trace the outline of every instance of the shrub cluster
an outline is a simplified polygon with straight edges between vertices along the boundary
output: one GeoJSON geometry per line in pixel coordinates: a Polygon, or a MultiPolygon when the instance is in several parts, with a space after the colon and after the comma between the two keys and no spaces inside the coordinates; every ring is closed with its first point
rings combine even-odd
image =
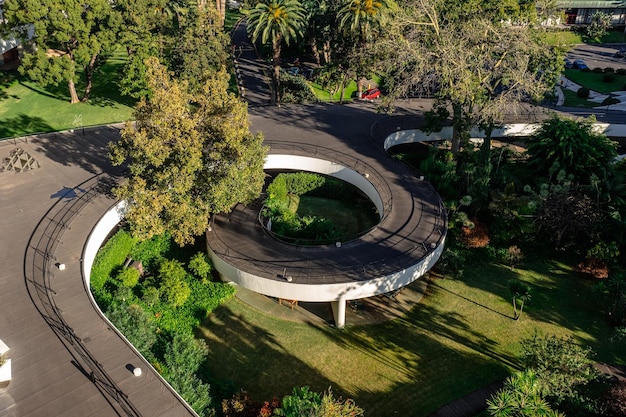
{"type": "Polygon", "coordinates": [[[303,77],[298,75],[294,76],[287,73],[282,73],[280,80],[281,102],[287,104],[291,103],[296,104],[315,102],[316,98],[314,92],[303,77]]]}
{"type": "Polygon", "coordinates": [[[612,73],[608,73],[603,76],[603,82],[607,83],[611,83],[615,81],[615,78],[613,74],[612,73]]]}
{"type": "Polygon", "coordinates": [[[589,89],[585,87],[582,87],[578,89],[577,94],[578,97],[585,99],[589,98],[590,92],[590,90],[589,89]]]}
{"type": "Polygon", "coordinates": [[[201,363],[206,359],[206,347],[203,342],[194,339],[194,331],[203,319],[220,304],[232,296],[235,290],[228,284],[208,281],[212,267],[206,254],[201,252],[194,254],[175,249],[170,236],[158,236],[140,243],[131,238],[128,232],[120,230],[101,249],[92,268],[92,291],[101,308],[112,322],[126,337],[187,401],[199,415],[213,414],[208,385],[198,378],[197,373],[201,363]],[[123,266],[129,256],[145,265],[145,277],[140,277],[138,269],[123,266]]]}

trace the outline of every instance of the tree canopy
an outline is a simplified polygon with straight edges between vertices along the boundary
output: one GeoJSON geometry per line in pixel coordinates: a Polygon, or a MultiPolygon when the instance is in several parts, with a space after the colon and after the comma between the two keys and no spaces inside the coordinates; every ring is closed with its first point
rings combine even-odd
{"type": "Polygon", "coordinates": [[[452,108],[453,116],[452,150],[455,154],[469,137],[469,130],[475,126],[492,126],[501,122],[505,113],[515,111],[516,105],[522,102],[539,100],[553,87],[562,66],[562,52],[546,44],[543,40],[540,27],[532,22],[530,14],[520,15],[525,8],[514,7],[518,2],[510,2],[512,7],[502,7],[487,1],[475,1],[470,4],[431,0],[411,0],[403,2],[403,11],[393,22],[394,28],[385,48],[391,59],[386,60],[389,75],[390,99],[413,94],[418,91],[435,96],[439,106],[452,108]],[[524,19],[524,25],[517,22],[524,19]]]}
{"type": "Polygon", "coordinates": [[[528,163],[537,175],[554,179],[560,170],[573,176],[575,183],[588,184],[593,174],[600,178],[605,178],[609,169],[617,156],[617,143],[611,140],[606,136],[596,131],[593,125],[596,119],[582,119],[576,120],[555,115],[542,123],[540,129],[533,135],[526,140],[528,158],[528,163]]]}
{"type": "Polygon", "coordinates": [[[206,231],[210,214],[229,211],[236,203],[248,203],[259,195],[264,181],[263,166],[266,151],[262,145],[262,135],[249,133],[247,106],[227,91],[228,76],[223,70],[208,78],[198,94],[192,95],[187,88],[187,83],[176,81],[154,57],[148,61],[148,83],[153,93],[151,99],[139,101],[135,114],[136,123],[128,123],[122,132],[121,140],[110,146],[111,161],[116,165],[129,164],[130,178],[116,189],[117,197],[131,201],[127,218],[134,236],[145,239],[168,230],[179,245],[192,242],[194,237],[206,231]]]}
{"type": "Polygon", "coordinates": [[[290,41],[294,40],[302,35],[304,30],[306,10],[298,0],[264,0],[257,3],[256,6],[247,12],[248,32],[254,43],[259,39],[264,43],[272,41],[272,57],[274,88],[274,95],[273,100],[277,103],[279,102],[281,50],[281,44],[283,39],[288,46],[290,41]]]}
{"type": "Polygon", "coordinates": [[[27,28],[31,23],[34,27],[33,48],[25,56],[19,70],[35,81],[45,86],[51,84],[57,85],[62,82],[67,82],[71,103],[88,100],[92,86],[92,78],[95,71],[105,60],[107,55],[113,50],[117,41],[117,36],[122,20],[121,15],[113,7],[111,2],[104,0],[93,0],[88,3],[76,0],[9,0],[4,5],[4,15],[11,27],[21,28],[22,36],[26,35],[27,28]],[[75,89],[81,68],[85,75],[85,88],[81,99],[75,89]]]}

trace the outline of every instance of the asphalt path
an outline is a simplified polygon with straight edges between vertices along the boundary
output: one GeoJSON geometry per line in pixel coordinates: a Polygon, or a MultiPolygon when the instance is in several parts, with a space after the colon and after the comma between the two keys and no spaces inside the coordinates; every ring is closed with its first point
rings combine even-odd
{"type": "Polygon", "coordinates": [[[626,48],[626,43],[620,44],[608,44],[590,45],[584,44],[575,46],[574,48],[567,53],[567,58],[571,60],[581,59],[584,60],[588,67],[591,69],[598,67],[602,68],[611,67],[615,69],[622,68],[626,68],[626,58],[619,58],[614,56],[615,52],[622,48],[626,48]]]}

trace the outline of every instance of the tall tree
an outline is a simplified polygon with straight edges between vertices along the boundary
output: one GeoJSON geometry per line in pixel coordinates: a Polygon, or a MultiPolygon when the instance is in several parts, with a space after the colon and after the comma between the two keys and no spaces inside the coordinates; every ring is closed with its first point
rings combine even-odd
{"type": "Polygon", "coordinates": [[[207,229],[209,214],[230,211],[235,204],[249,202],[259,195],[264,181],[263,167],[265,152],[260,134],[250,134],[246,105],[227,91],[229,77],[224,70],[208,78],[200,91],[193,95],[188,91],[186,82],[177,82],[154,57],[148,60],[148,83],[153,93],[149,100],[143,99],[137,106],[134,124],[128,123],[123,131],[121,140],[110,147],[111,160],[116,166],[127,162],[131,174],[129,179],[116,190],[117,197],[131,201],[127,215],[133,234],[143,239],[168,231],[179,245],[187,244],[207,229]]]}
{"type": "Polygon", "coordinates": [[[201,87],[207,74],[213,74],[229,62],[229,52],[230,38],[223,30],[218,12],[212,6],[201,8],[192,5],[188,10],[186,22],[174,38],[174,46],[171,51],[170,65],[179,79],[187,80],[192,91],[198,91],[201,87]]]}
{"type": "Polygon", "coordinates": [[[274,91],[274,95],[273,99],[276,104],[280,102],[279,92],[280,82],[281,48],[283,39],[287,45],[293,40],[301,36],[304,28],[306,11],[298,0],[262,0],[251,10],[247,12],[248,31],[254,43],[260,38],[263,43],[270,41],[272,42],[272,56],[274,91]]]}
{"type": "MultiPolygon", "coordinates": [[[[388,23],[395,6],[392,0],[343,0],[337,13],[338,25],[340,29],[345,35],[353,37],[356,42],[354,46],[359,50],[367,51],[367,45],[373,38],[380,34],[381,29],[388,23]]],[[[368,68],[367,61],[362,64],[355,66],[357,81],[357,90],[358,98],[362,98],[364,75],[368,68]]]]}
{"type": "Polygon", "coordinates": [[[104,63],[108,54],[114,49],[118,32],[121,24],[121,16],[112,6],[112,2],[105,0],[92,0],[88,2],[76,0],[9,0],[4,5],[4,15],[11,27],[18,27],[25,32],[30,24],[34,25],[35,35],[32,40],[34,53],[27,53],[20,68],[20,72],[27,75],[35,81],[43,85],[56,84],[67,82],[71,103],[88,100],[93,84],[93,76],[98,66],[104,63]],[[84,71],[85,87],[80,100],[76,89],[79,69],[84,71]]]}
{"type": "Polygon", "coordinates": [[[387,43],[387,51],[390,55],[388,72],[391,79],[391,98],[406,95],[418,88],[434,95],[440,106],[451,108],[453,129],[452,149],[455,154],[468,139],[471,128],[475,126],[493,126],[502,120],[505,112],[513,111],[520,102],[541,99],[554,85],[561,67],[562,54],[544,43],[540,34],[541,28],[535,24],[518,24],[505,18],[508,9],[493,7],[489,1],[475,0],[471,4],[431,0],[411,0],[406,3],[402,14],[393,20],[395,27],[387,43]]]}

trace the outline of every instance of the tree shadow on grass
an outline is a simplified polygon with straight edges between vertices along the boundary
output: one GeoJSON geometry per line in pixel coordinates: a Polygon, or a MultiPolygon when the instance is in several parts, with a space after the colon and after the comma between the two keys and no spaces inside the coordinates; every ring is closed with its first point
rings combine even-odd
{"type": "Polygon", "coordinates": [[[7,138],[21,136],[28,133],[37,132],[48,132],[53,129],[45,120],[39,117],[30,116],[22,113],[15,117],[4,120],[0,125],[0,138],[7,138]]]}
{"type": "Polygon", "coordinates": [[[48,85],[44,87],[39,85],[32,81],[27,81],[21,83],[24,87],[40,95],[59,100],[69,102],[70,100],[68,87],[61,84],[57,85],[48,85]]]}
{"type": "Polygon", "coordinates": [[[204,368],[212,387],[214,400],[218,405],[221,399],[231,398],[233,394],[241,390],[247,391],[255,401],[271,400],[275,396],[281,399],[292,392],[293,387],[307,385],[313,390],[321,392],[333,385],[332,381],[291,353],[274,335],[271,329],[262,328],[256,325],[244,315],[236,313],[227,304],[219,307],[205,320],[198,332],[197,336],[205,339],[209,350],[209,356],[204,368]]]}

